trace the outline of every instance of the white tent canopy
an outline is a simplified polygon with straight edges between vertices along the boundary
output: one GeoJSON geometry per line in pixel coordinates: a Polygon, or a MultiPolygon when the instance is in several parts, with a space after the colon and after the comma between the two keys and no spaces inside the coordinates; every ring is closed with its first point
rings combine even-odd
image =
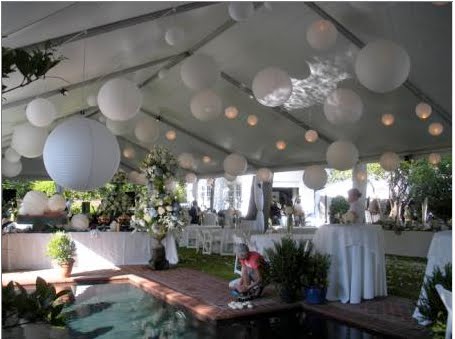
{"type": "MultiPolygon", "coordinates": [[[[157,143],[167,146],[177,155],[183,152],[191,153],[197,161],[195,171],[200,177],[223,173],[223,158],[234,151],[247,157],[250,172],[263,166],[277,170],[301,169],[306,165],[326,162],[325,155],[328,145],[334,140],[347,139],[356,144],[362,159],[377,159],[386,150],[408,155],[451,150],[452,127],[451,54],[452,47],[451,4],[436,6],[429,2],[380,2],[364,4],[341,2],[304,3],[300,2],[275,2],[270,11],[260,3],[255,3],[256,11],[247,21],[237,22],[229,18],[228,3],[145,2],[2,2],[2,44],[8,47],[39,47],[43,41],[50,40],[59,45],[58,50],[66,59],[48,73],[49,77],[3,95],[2,108],[2,151],[9,147],[13,130],[16,125],[26,121],[25,106],[36,97],[48,98],[58,110],[59,121],[82,111],[91,118],[98,119],[101,115],[97,108],[88,107],[86,97],[97,93],[102,84],[109,78],[123,77],[134,81],[141,89],[144,97],[140,116],[151,116],[160,120],[160,136],[157,143]],[[410,56],[411,68],[408,81],[397,89],[385,94],[374,93],[361,85],[354,75],[353,64],[360,45],[380,39],[389,39],[402,46],[410,56]],[[182,61],[192,54],[205,54],[214,58],[222,73],[212,89],[220,96],[224,107],[236,106],[240,115],[231,121],[223,115],[209,122],[198,121],[190,112],[190,101],[195,92],[184,86],[180,76],[182,61]],[[264,106],[250,96],[253,78],[258,71],[271,66],[282,68],[292,77],[293,93],[283,107],[275,109],[264,106]],[[337,87],[353,89],[363,100],[363,116],[353,125],[337,126],[330,123],[323,114],[323,103],[328,94],[337,87]],[[313,22],[322,18],[332,20],[338,30],[336,45],[326,51],[315,50],[306,42],[306,32],[313,22]],[[171,46],[164,41],[164,32],[174,24],[184,28],[185,36],[181,45],[171,46]],[[434,112],[427,121],[418,120],[414,107],[421,101],[429,102],[434,112]],[[436,138],[428,133],[428,124],[439,121],[444,127],[444,133],[436,138]],[[381,124],[382,113],[394,113],[396,123],[388,128],[381,124]],[[305,142],[304,135],[309,128],[317,131],[321,137],[314,143],[305,142]],[[248,126],[246,119],[251,113],[259,117],[256,127],[248,126]],[[287,148],[280,152],[274,145],[279,138],[286,142],[287,148]],[[171,129],[176,131],[176,141],[168,141],[164,134],[171,129]],[[170,70],[161,80],[157,73],[164,68],[170,70]],[[311,70],[310,77],[303,79],[307,64],[311,70]],[[213,160],[207,164],[201,160],[206,154],[213,160]],[[66,97],[59,93],[63,87],[69,91],[66,97]]],[[[131,133],[118,138],[121,149],[129,145],[136,149],[135,159],[121,158],[121,167],[128,170],[137,168],[150,145],[142,143],[131,133]]],[[[22,175],[30,177],[46,177],[43,159],[25,159],[22,175]]],[[[17,74],[7,83],[12,84],[21,80],[17,74]]]]}

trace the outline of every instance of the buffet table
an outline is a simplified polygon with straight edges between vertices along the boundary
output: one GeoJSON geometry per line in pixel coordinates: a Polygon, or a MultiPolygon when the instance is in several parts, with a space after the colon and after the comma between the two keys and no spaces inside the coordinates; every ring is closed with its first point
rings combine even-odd
{"type": "Polygon", "coordinates": [[[387,289],[385,263],[384,242],[384,234],[381,226],[377,225],[358,224],[354,225],[340,225],[324,225],[318,228],[313,240],[314,244],[314,249],[319,252],[331,255],[331,265],[328,277],[329,285],[327,291],[327,300],[334,301],[340,300],[343,303],[360,303],[362,299],[372,299],[377,296],[387,296],[387,289]]]}
{"type": "MultiPolygon", "coordinates": [[[[151,256],[152,239],[146,233],[114,232],[70,232],[71,237],[76,242],[77,254],[75,266],[100,268],[121,265],[146,264],[151,256]]],[[[51,233],[15,233],[2,235],[2,270],[14,271],[17,270],[34,270],[52,268],[53,266],[50,258],[46,256],[46,247],[52,235],[51,233]]],[[[163,240],[163,244],[166,248],[166,257],[171,264],[176,264],[178,260],[174,237],[171,234],[163,240]]]]}

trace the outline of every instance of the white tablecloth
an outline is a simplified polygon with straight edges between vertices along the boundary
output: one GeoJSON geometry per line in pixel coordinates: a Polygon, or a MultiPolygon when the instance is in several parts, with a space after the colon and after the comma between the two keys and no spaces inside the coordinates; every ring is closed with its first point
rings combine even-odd
{"type": "MultiPolygon", "coordinates": [[[[444,266],[448,263],[452,263],[452,231],[444,231],[435,233],[432,239],[428,253],[427,258],[428,259],[426,268],[424,282],[427,276],[432,276],[434,268],[438,267],[442,270],[444,266]]],[[[417,307],[414,312],[413,317],[418,320],[421,325],[425,325],[430,324],[428,320],[423,318],[419,311],[417,307]]],[[[423,299],[426,295],[422,285],[419,301],[423,299]]]]}
{"type": "Polygon", "coordinates": [[[339,300],[343,303],[360,303],[362,299],[372,299],[376,296],[387,296],[387,290],[384,245],[384,237],[382,227],[378,225],[355,224],[357,225],[324,225],[318,228],[313,241],[315,250],[322,253],[326,253],[331,255],[331,265],[328,278],[329,284],[327,291],[327,299],[332,301],[339,300]]]}
{"type": "MultiPolygon", "coordinates": [[[[76,244],[77,254],[75,265],[81,267],[110,267],[118,265],[147,264],[151,256],[152,239],[146,233],[112,232],[99,232],[94,235],[88,232],[69,232],[76,244]]],[[[52,234],[48,233],[24,233],[20,234],[6,234],[2,236],[2,270],[43,269],[52,268],[51,258],[46,256],[46,248],[52,234]]],[[[177,264],[178,258],[174,237],[170,234],[163,240],[163,244],[166,248],[166,257],[171,264],[177,264]]]]}

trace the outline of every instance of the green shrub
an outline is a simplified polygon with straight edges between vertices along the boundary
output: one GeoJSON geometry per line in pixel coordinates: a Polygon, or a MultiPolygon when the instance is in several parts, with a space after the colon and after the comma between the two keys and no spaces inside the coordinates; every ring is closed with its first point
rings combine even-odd
{"type": "Polygon", "coordinates": [[[46,254],[50,257],[58,262],[58,264],[64,264],[70,262],[76,254],[76,247],[74,242],[69,235],[64,232],[57,232],[53,234],[47,246],[47,250],[46,254]]]}
{"type": "Polygon", "coordinates": [[[318,288],[322,289],[327,288],[328,284],[328,274],[330,267],[331,260],[330,259],[330,255],[318,253],[316,252],[309,257],[307,265],[303,268],[302,282],[305,287],[310,288],[318,288]]]}
{"type": "Polygon", "coordinates": [[[349,204],[347,200],[342,196],[337,196],[332,199],[329,210],[330,220],[331,223],[339,223],[340,221],[337,215],[341,216],[346,213],[349,209],[349,204]]]}

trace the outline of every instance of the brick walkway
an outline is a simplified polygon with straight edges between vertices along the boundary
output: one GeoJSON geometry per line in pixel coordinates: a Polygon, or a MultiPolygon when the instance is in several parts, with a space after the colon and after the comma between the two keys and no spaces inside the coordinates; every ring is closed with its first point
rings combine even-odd
{"type": "Polygon", "coordinates": [[[2,283],[6,284],[11,280],[17,281],[22,284],[34,284],[37,275],[53,283],[62,283],[96,281],[128,281],[157,297],[171,304],[183,306],[199,319],[207,321],[222,321],[274,314],[285,311],[298,310],[304,310],[338,320],[347,324],[369,330],[383,335],[401,338],[430,338],[427,330],[417,325],[411,317],[414,307],[411,301],[406,299],[395,297],[380,298],[355,305],[333,302],[323,305],[308,305],[302,302],[287,304],[280,301],[271,288],[266,289],[262,298],[254,301],[255,309],[233,310],[227,307],[227,303],[233,300],[228,295],[227,282],[220,279],[198,271],[184,268],[178,268],[165,271],[152,271],[144,266],[124,266],[119,268],[93,271],[81,269],[76,269],[71,278],[59,278],[55,270],[48,270],[12,273],[4,273],[2,283]]]}

